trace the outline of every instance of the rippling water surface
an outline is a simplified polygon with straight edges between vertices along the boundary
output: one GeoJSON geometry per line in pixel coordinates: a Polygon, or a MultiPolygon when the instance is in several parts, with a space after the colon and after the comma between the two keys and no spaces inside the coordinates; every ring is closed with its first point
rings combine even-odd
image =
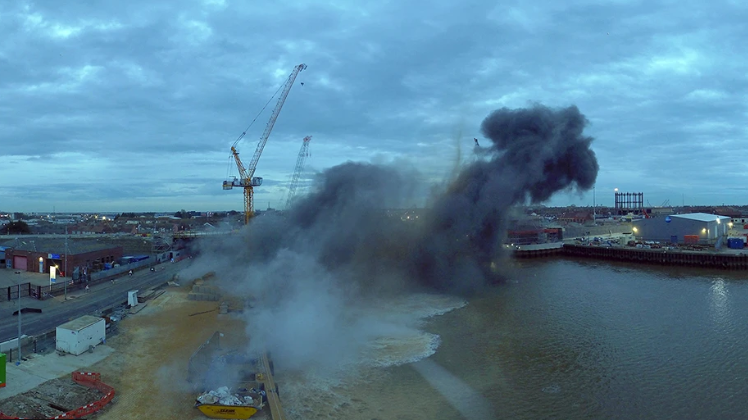
{"type": "Polygon", "coordinates": [[[469,301],[466,306],[431,318],[422,327],[425,333],[439,335],[439,348],[423,361],[359,372],[360,382],[348,381],[330,390],[347,401],[335,409],[321,406],[306,413],[307,417],[368,419],[405,418],[608,419],[723,419],[748,417],[748,272],[715,271],[616,264],[586,260],[552,259],[514,262],[510,270],[510,282],[469,301]]]}

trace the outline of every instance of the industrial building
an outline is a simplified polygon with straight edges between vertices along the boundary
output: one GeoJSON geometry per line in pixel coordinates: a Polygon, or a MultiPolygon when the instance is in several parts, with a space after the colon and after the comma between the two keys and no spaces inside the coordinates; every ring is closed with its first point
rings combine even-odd
{"type": "Polygon", "coordinates": [[[731,223],[730,217],[704,213],[690,213],[688,214],[678,214],[660,217],[637,220],[633,222],[633,232],[636,238],[646,241],[656,241],[668,243],[690,243],[715,244],[721,239],[726,240],[731,223]]]}
{"type": "Polygon", "coordinates": [[[67,241],[63,238],[19,238],[1,244],[5,249],[5,267],[11,269],[49,274],[51,265],[56,267],[61,276],[69,276],[66,270],[71,274],[73,279],[79,278],[80,274],[87,274],[104,269],[107,264],[112,264],[123,256],[123,248],[119,246],[114,246],[104,243],[67,241]]]}

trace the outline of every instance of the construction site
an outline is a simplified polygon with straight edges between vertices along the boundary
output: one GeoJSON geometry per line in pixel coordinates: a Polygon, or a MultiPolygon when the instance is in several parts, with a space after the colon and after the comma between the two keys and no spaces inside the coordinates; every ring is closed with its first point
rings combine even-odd
{"type": "MultiPolygon", "coordinates": [[[[168,419],[205,418],[204,414],[195,408],[196,400],[209,384],[207,380],[209,370],[216,360],[228,353],[237,355],[249,345],[242,321],[233,315],[244,310],[239,301],[216,302],[219,292],[202,279],[197,279],[186,286],[169,286],[152,295],[152,299],[138,303],[117,316],[125,318],[110,322],[105,341],[79,355],[49,349],[44,353],[33,353],[25,357],[19,366],[9,363],[7,385],[0,393],[3,397],[29,382],[23,375],[37,376],[36,370],[50,370],[62,376],[42,383],[24,392],[5,398],[0,404],[0,418],[80,418],[98,412],[97,418],[107,419],[148,417],[168,419]],[[82,382],[77,376],[90,374],[96,375],[96,381],[82,382]],[[61,372],[59,365],[66,365],[72,372],[61,372]]],[[[277,385],[273,382],[271,362],[259,354],[257,360],[264,361],[264,365],[247,365],[242,369],[253,368],[246,377],[257,391],[258,418],[283,419],[283,414],[277,399],[277,385]],[[276,411],[270,413],[271,403],[276,411]]],[[[243,387],[240,383],[214,384],[216,389],[225,386],[235,390],[243,387]]],[[[246,418],[250,417],[220,417],[220,406],[218,411],[208,412],[209,416],[217,418],[246,418]]],[[[225,413],[237,406],[223,407],[225,413]]],[[[115,316],[104,316],[108,321],[115,316]]]]}
{"type": "MultiPolygon", "coordinates": [[[[87,253],[69,263],[67,234],[64,243],[64,253],[56,254],[33,243],[31,248],[20,250],[26,241],[11,242],[2,250],[9,255],[6,266],[21,274],[28,270],[50,274],[50,289],[41,284],[8,289],[7,310],[17,301],[18,336],[0,346],[0,419],[45,418],[87,418],[92,415],[102,419],[139,418],[177,419],[218,418],[246,419],[251,418],[285,419],[274,377],[274,363],[264,351],[244,354],[249,345],[245,322],[235,315],[248,310],[248,301],[223,295],[212,282],[213,273],[193,279],[181,279],[177,273],[182,266],[172,245],[178,240],[195,238],[174,233],[166,247],[139,250],[153,255],[140,258],[123,257],[121,247],[94,256],[95,268],[87,253]],[[97,304],[95,313],[76,317],[69,310],[66,323],[58,324],[55,330],[31,337],[21,334],[22,314],[30,312],[40,317],[52,311],[61,289],[52,287],[57,274],[69,276],[68,265],[76,280],[63,279],[64,301],[84,302],[100,289],[108,287],[113,295],[108,304],[97,304]],[[153,286],[146,290],[114,291],[118,278],[134,276],[146,278],[153,286]],[[166,273],[153,265],[169,261],[174,264],[166,273]],[[34,300],[23,309],[21,301],[23,297],[34,300]]],[[[296,77],[307,65],[297,65],[268,103],[278,98],[250,162],[246,165],[241,161],[237,147],[257,118],[242,133],[230,147],[231,156],[240,176],[223,182],[223,190],[242,188],[244,193],[243,220],[248,225],[254,214],[254,188],[262,185],[263,178],[254,176],[260,157],[296,77]]],[[[302,142],[286,199],[288,207],[293,201],[300,175],[309,152],[310,136],[306,136],[302,142]]],[[[77,315],[85,313],[85,307],[78,307],[77,315]]]]}

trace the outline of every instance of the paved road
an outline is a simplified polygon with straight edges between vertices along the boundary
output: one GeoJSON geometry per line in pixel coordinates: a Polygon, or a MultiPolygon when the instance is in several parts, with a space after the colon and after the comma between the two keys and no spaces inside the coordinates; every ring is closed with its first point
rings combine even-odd
{"type": "MultiPolygon", "coordinates": [[[[132,277],[128,276],[121,277],[113,284],[106,282],[91,287],[88,293],[76,292],[77,298],[64,301],[50,300],[40,301],[26,298],[22,299],[21,307],[42,308],[42,314],[29,313],[22,314],[22,334],[30,336],[38,335],[53,330],[59,325],[69,320],[86,314],[90,314],[98,310],[124,303],[127,299],[127,291],[138,289],[142,291],[150,287],[165,283],[171,279],[173,274],[186,267],[189,259],[181,262],[172,264],[164,264],[157,266],[158,270],[154,272],[143,270],[135,273],[132,277]]],[[[0,306],[0,343],[18,337],[18,318],[12,314],[17,308],[17,301],[9,302],[5,301],[0,306]]]]}

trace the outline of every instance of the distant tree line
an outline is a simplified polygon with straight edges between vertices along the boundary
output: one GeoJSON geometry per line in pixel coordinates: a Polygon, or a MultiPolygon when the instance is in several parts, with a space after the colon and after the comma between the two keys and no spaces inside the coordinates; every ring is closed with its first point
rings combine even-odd
{"type": "Polygon", "coordinates": [[[132,212],[123,212],[116,216],[115,219],[116,220],[120,218],[135,218],[137,217],[136,213],[132,212]]]}
{"type": "Polygon", "coordinates": [[[3,225],[0,228],[0,234],[4,235],[15,234],[30,234],[31,230],[27,223],[23,221],[15,221],[3,225]]]}
{"type": "Polygon", "coordinates": [[[181,211],[176,212],[174,216],[180,218],[191,218],[192,216],[191,212],[185,211],[187,210],[182,209],[181,211]]]}
{"type": "MultiPolygon", "coordinates": [[[[200,213],[196,211],[189,211],[182,209],[174,213],[174,217],[185,219],[189,219],[200,215],[200,213]]],[[[121,218],[126,219],[130,219],[138,217],[138,214],[131,212],[124,212],[119,214],[115,217],[115,221],[121,218]]],[[[231,216],[239,214],[236,210],[232,210],[225,213],[231,216]]],[[[216,214],[221,216],[221,211],[216,214]]]]}

